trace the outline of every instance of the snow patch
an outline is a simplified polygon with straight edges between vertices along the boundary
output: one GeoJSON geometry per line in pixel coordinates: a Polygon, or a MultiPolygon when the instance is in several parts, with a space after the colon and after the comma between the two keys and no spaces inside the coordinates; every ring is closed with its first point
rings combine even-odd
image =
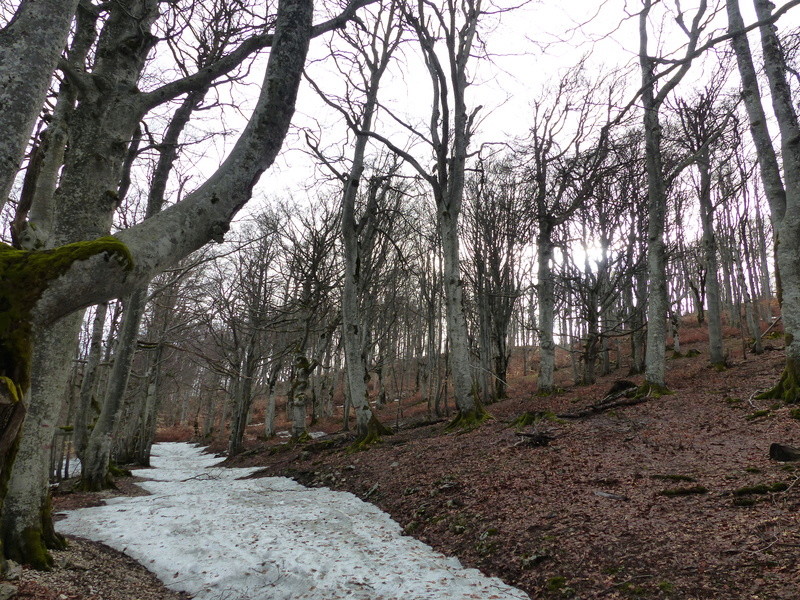
{"type": "Polygon", "coordinates": [[[306,488],[287,478],[240,479],[258,468],[234,469],[217,467],[220,459],[203,453],[202,449],[185,443],[155,444],[151,461],[154,468],[136,471],[136,475],[151,479],[141,484],[152,496],[110,498],[105,506],[68,511],[67,518],[57,523],[58,531],[102,542],[124,552],[151,570],[171,589],[187,592],[198,600],[401,600],[529,600],[528,595],[476,570],[463,568],[457,558],[448,558],[415,539],[402,535],[400,526],[385,513],[349,493],[306,488]]]}

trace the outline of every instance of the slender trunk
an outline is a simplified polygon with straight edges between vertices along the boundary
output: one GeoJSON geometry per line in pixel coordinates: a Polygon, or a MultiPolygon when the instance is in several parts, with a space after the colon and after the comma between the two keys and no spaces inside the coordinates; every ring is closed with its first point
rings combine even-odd
{"type": "Polygon", "coordinates": [[[699,198],[702,229],[702,238],[706,276],[706,292],[708,308],[709,359],[712,365],[719,367],[724,366],[725,360],[723,350],[720,291],[718,277],[719,267],[717,259],[717,246],[714,228],[714,210],[711,199],[711,176],[708,152],[706,149],[699,165],[701,181],[699,198]]]}
{"type": "Polygon", "coordinates": [[[142,407],[140,419],[134,438],[134,446],[133,463],[145,467],[150,467],[150,453],[157,427],[157,418],[160,401],[161,361],[163,346],[159,344],[158,348],[151,352],[147,371],[145,399],[142,407]]]}
{"type": "Polygon", "coordinates": [[[555,344],[553,339],[555,303],[554,281],[551,264],[553,255],[552,230],[549,222],[541,220],[539,224],[539,234],[537,240],[538,279],[537,289],[539,312],[539,337],[540,359],[537,386],[537,394],[548,394],[554,390],[555,344]]]}
{"type": "Polygon", "coordinates": [[[275,360],[272,365],[267,382],[267,400],[265,412],[265,429],[264,434],[266,439],[272,438],[275,434],[276,400],[276,390],[278,377],[282,369],[282,360],[275,360]]]}
{"type": "Polygon", "coordinates": [[[128,298],[126,304],[106,396],[100,414],[89,438],[82,469],[81,486],[86,490],[97,491],[112,485],[109,475],[109,466],[115,429],[120,420],[120,415],[134,357],[140,322],[146,300],[146,290],[141,289],[128,298]]]}
{"type": "Polygon", "coordinates": [[[228,448],[228,456],[233,457],[241,452],[252,399],[253,380],[255,375],[256,360],[254,356],[255,348],[255,343],[251,340],[244,352],[242,362],[234,389],[232,422],[228,448]]]}
{"type": "Polygon", "coordinates": [[[757,198],[755,203],[756,215],[756,226],[757,246],[760,274],[761,292],[764,308],[764,319],[770,323],[772,316],[771,308],[772,292],[770,282],[769,261],[767,247],[767,239],[766,224],[763,219],[757,198]]]}
{"type": "Polygon", "coordinates": [[[459,215],[452,206],[446,207],[439,201],[438,223],[442,243],[445,311],[449,350],[448,357],[453,385],[453,391],[460,418],[470,421],[483,415],[483,409],[474,392],[470,361],[467,323],[463,303],[463,282],[461,274],[457,220],[459,215]]]}
{"type": "Polygon", "coordinates": [[[102,342],[108,303],[102,303],[96,307],[89,350],[82,380],[79,401],[75,417],[73,442],[77,455],[82,461],[88,440],[88,430],[98,375],[98,368],[102,354],[102,342]]]}
{"type": "MultiPolygon", "coordinates": [[[[666,249],[664,238],[666,211],[666,193],[661,160],[661,128],[658,116],[658,107],[652,103],[652,81],[648,92],[643,93],[644,111],[644,124],[646,144],[646,160],[648,180],[648,236],[647,257],[648,289],[645,376],[647,383],[658,388],[665,388],[666,330],[667,309],[668,305],[666,277],[666,249]]],[[[646,78],[653,76],[649,72],[646,78]]]]}

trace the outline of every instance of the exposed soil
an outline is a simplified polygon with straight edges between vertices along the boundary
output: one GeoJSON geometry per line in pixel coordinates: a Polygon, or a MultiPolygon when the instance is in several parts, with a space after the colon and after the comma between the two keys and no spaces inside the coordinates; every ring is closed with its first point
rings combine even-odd
{"type": "MultiPolygon", "coordinates": [[[[249,438],[246,452],[229,462],[232,466],[263,466],[262,476],[287,475],[309,485],[349,491],[385,509],[412,535],[440,550],[528,592],[532,598],[797,599],[800,582],[800,463],[779,463],[768,459],[768,448],[775,441],[800,447],[800,415],[795,408],[752,399],[756,392],[776,382],[785,358],[779,350],[736,362],[722,373],[707,366],[705,356],[670,360],[667,382],[674,394],[576,420],[545,418],[519,430],[510,423],[524,412],[574,413],[602,398],[622,372],[603,378],[595,386],[571,388],[551,397],[536,397],[530,393],[533,377],[511,380],[510,399],[487,407],[494,418],[474,431],[447,434],[444,420],[428,425],[408,406],[404,428],[366,451],[350,453],[350,434],[336,434],[301,445],[249,438]]],[[[103,577],[110,588],[128,588],[127,572],[143,570],[126,558],[97,544],[76,543],[79,552],[87,552],[87,571],[118,563],[118,568],[103,577]]],[[[69,598],[134,598],[102,592],[92,583],[77,584],[75,572],[64,566],[43,580],[23,577],[33,585],[45,585],[69,598]]],[[[57,511],[97,500],[93,495],[67,494],[54,499],[57,511]]],[[[157,585],[147,598],[180,598],[157,585]]],[[[393,423],[397,415],[395,406],[381,411],[382,421],[393,423]]],[[[34,594],[20,597],[40,599],[60,597],[34,594]]],[[[333,431],[334,423],[319,428],[333,431]]]]}

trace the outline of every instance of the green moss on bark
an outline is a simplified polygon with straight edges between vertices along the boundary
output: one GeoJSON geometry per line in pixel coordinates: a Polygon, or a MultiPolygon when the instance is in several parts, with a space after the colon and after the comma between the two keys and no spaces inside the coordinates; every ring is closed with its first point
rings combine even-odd
{"type": "Polygon", "coordinates": [[[47,549],[56,550],[63,550],[67,548],[67,542],[65,537],[55,531],[52,510],[52,498],[48,492],[42,512],[42,539],[47,549]]]}
{"type": "Polygon", "coordinates": [[[468,411],[459,411],[458,415],[446,426],[446,431],[454,431],[456,430],[469,431],[478,427],[491,417],[480,402],[476,400],[474,408],[468,411]]]}
{"type": "Polygon", "coordinates": [[[793,358],[787,358],[787,362],[784,370],[777,384],[772,388],[756,396],[757,399],[774,399],[781,400],[787,403],[792,404],[800,403],[800,361],[793,358]]]}
{"type": "Polygon", "coordinates": [[[15,249],[5,244],[0,244],[0,375],[14,383],[22,396],[30,386],[31,334],[31,312],[51,281],[64,274],[74,262],[88,259],[99,254],[105,254],[107,258],[118,260],[127,270],[133,267],[132,257],[125,245],[114,237],[108,236],[94,240],[76,243],[45,251],[28,251],[15,249]]]}
{"type": "Polygon", "coordinates": [[[4,548],[6,557],[21,564],[25,564],[37,570],[50,570],[53,566],[53,559],[46,547],[42,534],[41,528],[37,527],[28,527],[19,535],[11,536],[5,535],[5,541],[4,548]]]}
{"type": "Polygon", "coordinates": [[[355,443],[349,447],[348,452],[355,452],[368,449],[370,446],[381,441],[382,436],[393,435],[393,431],[388,427],[381,423],[373,413],[370,419],[365,433],[357,439],[355,443]]]}
{"type": "Polygon", "coordinates": [[[658,398],[667,395],[671,395],[673,392],[666,386],[649,382],[644,382],[637,390],[634,399],[639,399],[648,397],[653,398],[658,398]]]}

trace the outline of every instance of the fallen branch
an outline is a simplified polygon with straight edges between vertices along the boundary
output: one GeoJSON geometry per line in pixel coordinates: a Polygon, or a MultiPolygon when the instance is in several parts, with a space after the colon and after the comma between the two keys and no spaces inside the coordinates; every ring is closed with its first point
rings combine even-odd
{"type": "Polygon", "coordinates": [[[615,382],[608,394],[602,400],[586,408],[576,412],[558,414],[557,417],[564,419],[577,419],[597,414],[614,408],[635,405],[648,401],[651,396],[647,395],[642,396],[637,394],[638,387],[632,382],[625,380],[615,382]]]}
{"type": "Polygon", "coordinates": [[[759,336],[763,339],[781,320],[782,319],[782,315],[781,315],[776,318],[776,320],[759,336]]]}

